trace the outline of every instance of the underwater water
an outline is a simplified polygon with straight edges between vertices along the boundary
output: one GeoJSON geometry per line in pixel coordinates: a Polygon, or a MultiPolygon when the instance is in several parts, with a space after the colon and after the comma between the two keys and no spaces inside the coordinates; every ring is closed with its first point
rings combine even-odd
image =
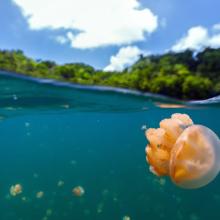
{"type": "Polygon", "coordinates": [[[93,89],[84,89],[59,83],[57,85],[49,80],[35,80],[16,77],[2,72],[0,76],[0,139],[1,146],[0,159],[0,220],[115,220],[173,219],[178,220],[193,220],[220,219],[220,176],[207,186],[199,189],[187,190],[179,188],[172,183],[169,178],[164,177],[160,178],[150,173],[145,157],[145,149],[147,142],[144,133],[144,127],[158,127],[158,123],[164,118],[169,118],[172,113],[188,113],[195,123],[204,125],[210,128],[220,136],[220,106],[217,98],[214,102],[176,103],[172,100],[157,96],[132,94],[109,91],[100,91],[93,89]],[[21,183],[22,192],[16,196],[10,195],[10,186],[21,183]],[[71,191],[75,186],[81,186],[86,192],[81,196],[77,196],[71,191]]]}

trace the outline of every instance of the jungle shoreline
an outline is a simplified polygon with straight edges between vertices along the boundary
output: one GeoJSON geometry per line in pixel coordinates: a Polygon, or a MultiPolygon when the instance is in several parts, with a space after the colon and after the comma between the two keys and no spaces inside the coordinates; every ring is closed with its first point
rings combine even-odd
{"type": "Polygon", "coordinates": [[[19,50],[0,50],[0,70],[17,76],[26,77],[30,79],[41,79],[41,82],[45,83],[50,81],[54,84],[60,85],[64,84],[73,87],[93,90],[112,91],[146,96],[169,97],[174,100],[179,101],[205,100],[209,98],[215,97],[220,94],[220,49],[212,49],[208,48],[193,58],[193,51],[186,51],[179,53],[167,53],[162,55],[140,56],[139,60],[134,64],[121,72],[106,72],[102,70],[96,70],[91,66],[81,63],[71,63],[59,65],[52,61],[34,60],[24,55],[23,51],[19,50]]]}

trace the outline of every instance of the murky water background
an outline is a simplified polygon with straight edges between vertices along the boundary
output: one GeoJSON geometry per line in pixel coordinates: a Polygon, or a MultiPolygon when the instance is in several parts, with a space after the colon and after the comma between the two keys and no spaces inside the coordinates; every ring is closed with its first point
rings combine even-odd
{"type": "Polygon", "coordinates": [[[168,178],[158,178],[149,172],[145,159],[145,147],[147,143],[144,134],[143,125],[150,127],[157,127],[160,120],[167,117],[176,112],[189,114],[195,122],[209,127],[220,136],[220,104],[178,105],[170,100],[151,96],[146,97],[126,94],[121,94],[109,91],[103,92],[99,91],[85,90],[63,86],[57,86],[45,81],[41,83],[2,74],[0,78],[0,166],[0,220],[7,220],[95,220],[119,220],[128,215],[131,220],[158,219],[193,220],[220,219],[220,176],[207,186],[196,190],[183,190],[172,184],[168,178]],[[11,186],[18,183],[23,186],[23,192],[15,197],[11,196],[9,190],[11,186]],[[80,197],[74,196],[72,189],[76,186],[82,186],[86,193],[80,197]],[[38,199],[35,194],[43,190],[43,196],[38,199]],[[59,180],[62,184],[58,184],[59,180]]]}

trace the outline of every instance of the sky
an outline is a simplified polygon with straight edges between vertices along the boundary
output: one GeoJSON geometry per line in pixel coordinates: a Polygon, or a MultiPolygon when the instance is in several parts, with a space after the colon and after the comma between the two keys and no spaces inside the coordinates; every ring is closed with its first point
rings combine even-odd
{"type": "Polygon", "coordinates": [[[219,0],[140,0],[0,0],[0,49],[20,49],[24,51],[25,55],[35,59],[52,60],[60,64],[69,63],[85,63],[91,65],[97,69],[102,69],[108,71],[120,71],[137,61],[140,55],[159,54],[169,51],[179,52],[188,49],[200,51],[206,47],[220,48],[220,18],[219,14],[220,2],[219,0]]]}

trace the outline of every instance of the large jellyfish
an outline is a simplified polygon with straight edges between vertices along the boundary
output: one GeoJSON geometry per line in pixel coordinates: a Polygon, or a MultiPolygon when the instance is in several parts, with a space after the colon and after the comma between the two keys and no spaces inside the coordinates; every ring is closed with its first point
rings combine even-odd
{"type": "Polygon", "coordinates": [[[155,129],[151,128],[146,131],[146,136],[149,142],[146,148],[146,157],[147,161],[150,165],[150,171],[159,176],[170,176],[171,180],[177,185],[181,187],[190,189],[197,188],[204,186],[211,182],[218,174],[220,170],[220,141],[217,135],[210,129],[202,125],[195,125],[191,119],[187,114],[174,113],[169,119],[165,119],[160,122],[160,128],[155,129]]]}

